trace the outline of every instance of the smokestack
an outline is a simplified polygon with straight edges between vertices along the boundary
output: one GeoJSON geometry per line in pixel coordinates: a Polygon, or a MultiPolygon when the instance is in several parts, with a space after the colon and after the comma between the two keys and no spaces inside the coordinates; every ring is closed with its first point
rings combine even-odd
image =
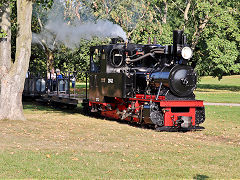
{"type": "Polygon", "coordinates": [[[174,30],[173,33],[173,55],[177,55],[178,54],[179,46],[180,45],[184,44],[183,43],[183,30],[174,30]]]}

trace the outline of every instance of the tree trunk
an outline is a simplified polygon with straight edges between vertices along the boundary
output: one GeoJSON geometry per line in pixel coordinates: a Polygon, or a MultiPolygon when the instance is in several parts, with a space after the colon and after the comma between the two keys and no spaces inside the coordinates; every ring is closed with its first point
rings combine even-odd
{"type": "Polygon", "coordinates": [[[23,83],[18,79],[18,76],[11,75],[14,73],[10,73],[12,74],[5,75],[2,79],[1,88],[0,105],[1,109],[0,110],[0,120],[3,119],[19,120],[23,120],[25,119],[23,114],[22,99],[22,92],[20,89],[22,88],[18,85],[23,83]]]}
{"type": "Polygon", "coordinates": [[[186,26],[187,26],[188,20],[189,20],[188,15],[191,5],[191,0],[188,0],[184,13],[184,29],[183,27],[184,31],[186,26]]]}
{"type": "MultiPolygon", "coordinates": [[[[31,53],[31,45],[32,37],[31,28],[32,6],[32,1],[26,0],[17,0],[17,16],[18,30],[16,42],[16,58],[14,63],[11,67],[6,73],[2,73],[3,75],[1,79],[1,83],[0,106],[0,119],[23,120],[25,119],[23,114],[22,99],[22,95],[26,74],[29,66],[29,62],[31,53]]],[[[4,57],[0,57],[3,61],[11,64],[11,59],[7,59],[4,55],[4,57]]]]}
{"type": "Polygon", "coordinates": [[[75,13],[79,21],[81,20],[81,17],[79,13],[79,10],[81,6],[81,3],[79,1],[75,9],[75,13]]]}
{"type": "Polygon", "coordinates": [[[193,51],[198,43],[200,37],[202,33],[207,25],[207,24],[211,18],[208,16],[208,13],[205,17],[205,19],[200,21],[200,25],[199,26],[196,30],[193,35],[192,43],[192,47],[193,51]]]}
{"type": "Polygon", "coordinates": [[[188,2],[184,12],[184,19],[186,23],[188,20],[188,14],[191,4],[191,0],[188,0],[188,2]]]}
{"type": "Polygon", "coordinates": [[[11,32],[10,13],[10,5],[9,1],[5,1],[0,8],[0,27],[6,34],[7,32],[7,36],[3,38],[0,38],[0,83],[1,85],[1,81],[4,74],[8,74],[6,73],[10,70],[11,64],[11,32]]]}
{"type": "Polygon", "coordinates": [[[49,73],[53,68],[54,66],[54,55],[53,51],[47,48],[46,50],[47,56],[47,69],[49,73]]]}
{"type": "Polygon", "coordinates": [[[168,9],[168,5],[167,0],[166,0],[162,3],[164,3],[164,14],[162,20],[162,21],[165,25],[167,22],[167,17],[168,9]]]}

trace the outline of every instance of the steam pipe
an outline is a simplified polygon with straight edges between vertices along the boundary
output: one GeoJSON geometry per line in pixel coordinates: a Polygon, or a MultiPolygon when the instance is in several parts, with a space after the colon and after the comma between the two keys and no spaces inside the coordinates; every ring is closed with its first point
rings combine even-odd
{"type": "Polygon", "coordinates": [[[157,48],[153,49],[149,52],[154,53],[158,53],[163,54],[165,50],[165,48],[157,48]]]}
{"type": "Polygon", "coordinates": [[[139,57],[139,58],[134,59],[130,60],[132,59],[127,60],[127,62],[136,62],[141,60],[147,57],[152,56],[153,58],[154,54],[155,53],[148,53],[144,55],[139,57]]]}

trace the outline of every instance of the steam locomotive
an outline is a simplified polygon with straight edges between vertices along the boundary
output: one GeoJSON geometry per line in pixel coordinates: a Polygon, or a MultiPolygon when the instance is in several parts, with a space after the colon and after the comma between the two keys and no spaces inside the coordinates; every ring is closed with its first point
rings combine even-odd
{"type": "Polygon", "coordinates": [[[205,111],[203,101],[199,100],[195,100],[195,96],[193,92],[196,87],[197,77],[196,73],[193,68],[189,65],[189,61],[192,57],[193,53],[192,49],[187,44],[187,39],[182,30],[175,30],[173,33],[173,45],[162,46],[156,43],[145,45],[121,42],[119,43],[117,38],[112,39],[112,42],[108,45],[94,46],[90,48],[90,62],[89,85],[89,96],[84,99],[83,104],[85,111],[91,113],[97,113],[103,116],[152,126],[160,131],[168,131],[184,129],[192,129],[196,128],[205,121],[205,111]]]}

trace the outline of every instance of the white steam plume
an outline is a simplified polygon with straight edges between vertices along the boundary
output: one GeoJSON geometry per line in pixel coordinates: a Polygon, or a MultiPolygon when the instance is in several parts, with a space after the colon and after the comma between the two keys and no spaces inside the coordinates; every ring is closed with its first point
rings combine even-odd
{"type": "Polygon", "coordinates": [[[48,15],[48,19],[45,25],[42,30],[40,34],[33,33],[33,43],[41,44],[40,42],[45,43],[50,49],[54,49],[56,44],[65,44],[65,46],[72,49],[79,46],[82,39],[90,40],[95,37],[104,38],[108,38],[121,37],[125,41],[127,40],[127,36],[123,29],[118,25],[114,24],[110,21],[106,20],[98,20],[94,22],[88,21],[83,23],[78,20],[76,20],[70,23],[65,21],[63,15],[61,11],[62,10],[61,5],[62,7],[61,1],[56,0],[53,7],[48,15]]]}
{"type": "Polygon", "coordinates": [[[49,21],[45,28],[46,28],[47,31],[52,32],[55,36],[55,41],[57,42],[64,43],[67,47],[71,48],[78,45],[79,44],[81,39],[85,39],[90,40],[94,37],[105,38],[109,37],[110,38],[116,37],[120,37],[124,39],[126,42],[127,36],[126,38],[126,34],[120,26],[112,23],[112,22],[105,20],[99,20],[95,23],[89,22],[82,24],[69,25],[61,20],[57,20],[53,21],[49,21]]]}

